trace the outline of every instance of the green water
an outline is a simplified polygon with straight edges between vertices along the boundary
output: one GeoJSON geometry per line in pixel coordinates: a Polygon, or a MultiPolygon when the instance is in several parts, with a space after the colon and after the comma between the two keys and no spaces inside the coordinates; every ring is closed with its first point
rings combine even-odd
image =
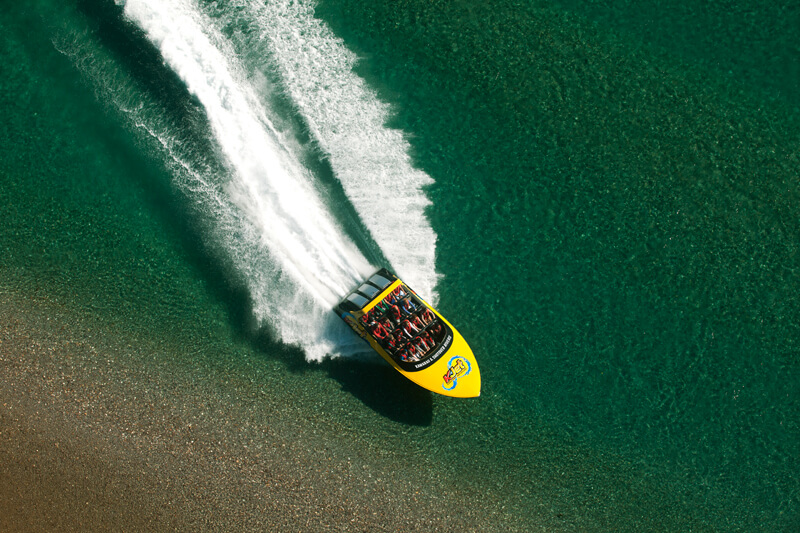
{"type": "Polygon", "coordinates": [[[185,126],[192,151],[209,152],[199,106],[113,5],[87,1],[56,9],[45,2],[6,9],[0,17],[2,68],[0,285],[97,312],[99,324],[123,324],[132,339],[145,334],[174,349],[176,362],[191,373],[223,367],[234,376],[245,376],[255,364],[267,382],[277,380],[305,424],[384,462],[419,465],[407,474],[425,490],[452,483],[481,496],[469,518],[523,532],[538,526],[567,531],[794,531],[799,525],[800,312],[799,136],[798,10],[788,4],[769,9],[740,2],[698,9],[688,2],[665,14],[658,5],[608,7],[575,0],[553,5],[515,2],[358,2],[325,0],[315,13],[362,58],[357,70],[396,112],[391,125],[408,132],[415,164],[431,176],[429,220],[438,237],[439,308],[469,340],[480,362],[484,385],[480,401],[458,402],[421,392],[382,368],[344,361],[315,364],[249,326],[248,299],[228,266],[205,247],[203,226],[192,221],[190,199],[176,191],[159,153],[124,123],[70,59],[57,50],[64,39],[81,39],[133,75],[138,90],[171,121],[185,126]],[[325,396],[338,386],[348,395],[344,402],[325,396]]]}

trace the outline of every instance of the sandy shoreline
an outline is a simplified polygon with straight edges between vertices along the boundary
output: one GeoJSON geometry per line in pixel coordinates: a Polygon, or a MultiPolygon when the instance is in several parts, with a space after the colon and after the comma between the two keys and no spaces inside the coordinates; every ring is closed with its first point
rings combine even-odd
{"type": "MultiPolygon", "coordinates": [[[[86,319],[44,300],[34,300],[6,292],[0,299],[0,491],[0,531],[204,530],[357,531],[477,531],[469,516],[479,509],[453,511],[465,495],[434,495],[412,483],[390,465],[384,467],[361,456],[355,447],[317,434],[292,419],[297,414],[280,406],[279,392],[274,387],[256,403],[247,398],[231,402],[230,391],[212,379],[194,379],[168,359],[152,359],[147,346],[120,348],[126,342],[108,343],[108,336],[89,332],[86,319]]],[[[491,528],[483,508],[481,529],[491,528]]]]}
{"type": "MultiPolygon", "coordinates": [[[[119,316],[100,317],[85,308],[71,309],[44,296],[23,295],[0,287],[0,531],[408,531],[467,532],[711,530],[697,517],[699,502],[682,501],[670,483],[648,478],[618,458],[602,456],[543,431],[535,442],[502,443],[509,435],[486,436],[485,448],[470,456],[456,432],[434,432],[428,427],[393,421],[348,390],[347,381],[332,378],[315,365],[298,374],[270,357],[248,361],[245,352],[218,363],[212,347],[169,345],[169,335],[153,331],[144,339],[130,323],[123,330],[119,316]],[[415,442],[415,449],[397,448],[397,443],[415,442]],[[196,355],[198,350],[211,354],[204,358],[196,355]]],[[[454,411],[437,404],[435,427],[454,427],[476,414],[467,402],[454,411]]],[[[363,367],[349,367],[354,379],[381,381],[380,374],[363,367]]]]}

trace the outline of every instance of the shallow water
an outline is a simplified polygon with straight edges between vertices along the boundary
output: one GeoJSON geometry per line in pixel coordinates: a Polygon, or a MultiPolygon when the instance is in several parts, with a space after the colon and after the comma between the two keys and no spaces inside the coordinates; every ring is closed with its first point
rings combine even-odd
{"type": "MultiPolygon", "coordinates": [[[[351,354],[352,342],[334,323],[315,330],[303,349],[284,346],[326,314],[285,288],[303,285],[248,218],[207,209],[220,204],[247,211],[226,186],[235,174],[206,103],[145,34],[112,3],[85,1],[61,7],[41,2],[2,14],[2,201],[4,215],[0,241],[3,287],[96,314],[101,333],[122,326],[131,340],[144,335],[161,345],[186,375],[215,376],[218,368],[243,381],[253,371],[291,400],[299,424],[375,463],[404,466],[405,480],[430,492],[454,485],[481,495],[481,504],[464,511],[472,522],[520,530],[793,530],[798,524],[799,391],[798,196],[797,57],[785,52],[798,36],[789,5],[781,15],[739,2],[734,12],[695,14],[688,4],[665,18],[658,8],[605,10],[577,1],[554,5],[321,1],[313,14],[333,52],[357,55],[356,77],[328,94],[309,79],[291,81],[292,61],[275,51],[271,30],[292,38],[291,28],[266,27],[247,3],[205,5],[197,9],[245,65],[239,75],[262,97],[266,116],[281,137],[337,234],[373,264],[389,260],[438,292],[441,312],[457,325],[477,354],[484,380],[483,396],[475,402],[456,402],[416,390],[382,366],[341,359],[307,363],[322,353],[351,354]],[[390,243],[407,235],[371,214],[351,190],[357,175],[371,170],[369,158],[352,156],[334,134],[369,127],[386,136],[382,147],[411,169],[392,178],[415,189],[426,216],[413,222],[426,236],[405,264],[390,243]],[[371,113],[387,112],[385,126],[374,116],[368,126],[319,111],[356,91],[371,113]],[[435,264],[417,268],[414,260],[435,256],[435,264]],[[666,19],[664,26],[639,21],[666,19]]],[[[323,55],[304,76],[342,66],[323,55]]],[[[387,181],[369,185],[385,199],[387,181]]]]}

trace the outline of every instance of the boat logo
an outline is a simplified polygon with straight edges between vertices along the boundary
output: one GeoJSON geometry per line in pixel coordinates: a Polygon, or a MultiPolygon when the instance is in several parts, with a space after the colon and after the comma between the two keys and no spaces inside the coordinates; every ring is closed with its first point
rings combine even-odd
{"type": "Polygon", "coordinates": [[[453,356],[448,362],[448,369],[446,373],[443,377],[444,383],[441,387],[445,390],[453,390],[457,385],[458,378],[463,377],[469,374],[471,370],[471,364],[467,359],[461,356],[453,356]]]}

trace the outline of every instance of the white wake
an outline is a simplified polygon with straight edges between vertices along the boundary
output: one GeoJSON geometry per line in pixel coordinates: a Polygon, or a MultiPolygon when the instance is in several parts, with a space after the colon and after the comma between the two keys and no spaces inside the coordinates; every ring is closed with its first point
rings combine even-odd
{"type": "Polygon", "coordinates": [[[311,359],[338,351],[331,307],[362,278],[374,269],[341,230],[319,197],[309,173],[287,147],[292,145],[273,126],[257,94],[241,74],[242,69],[226,42],[190,2],[181,0],[166,2],[132,0],[125,3],[125,15],[139,26],[159,49],[164,60],[179,76],[204,107],[215,138],[229,167],[230,179],[222,185],[213,185],[201,175],[183,182],[184,189],[194,196],[201,195],[207,215],[216,218],[215,239],[221,242],[248,284],[256,316],[272,326],[285,342],[302,345],[311,359]]]}
{"type": "Polygon", "coordinates": [[[307,122],[317,143],[328,155],[335,173],[356,210],[398,275],[423,296],[434,301],[437,276],[435,269],[436,235],[423,211],[430,203],[422,189],[433,181],[427,174],[413,167],[409,155],[409,145],[401,131],[385,127],[392,112],[353,70],[358,57],[323,23],[314,17],[315,1],[277,0],[267,1],[239,0],[234,3],[250,10],[257,29],[257,38],[266,41],[292,98],[307,122]]]}
{"type": "Polygon", "coordinates": [[[193,153],[186,134],[159,114],[159,106],[102,52],[82,50],[79,37],[60,43],[76,64],[94,82],[99,96],[124,113],[147,138],[155,139],[173,171],[175,183],[192,202],[206,232],[207,244],[232,266],[249,291],[256,320],[269,326],[283,342],[302,346],[309,359],[363,351],[364,347],[331,312],[331,307],[362,278],[374,270],[344,232],[323,200],[316,178],[299,162],[303,151],[291,133],[281,132],[265,79],[276,74],[292,104],[307,123],[313,140],[328,157],[336,176],[359,216],[398,274],[423,295],[433,299],[435,236],[422,210],[429,204],[421,188],[432,181],[427,175],[412,168],[403,134],[384,125],[390,112],[351,70],[356,58],[313,14],[313,4],[292,2],[205,4],[201,7],[192,0],[127,0],[124,5],[125,16],[140,28],[204,108],[219,154],[193,153]],[[224,171],[209,162],[209,158],[223,160],[224,171]]]}

